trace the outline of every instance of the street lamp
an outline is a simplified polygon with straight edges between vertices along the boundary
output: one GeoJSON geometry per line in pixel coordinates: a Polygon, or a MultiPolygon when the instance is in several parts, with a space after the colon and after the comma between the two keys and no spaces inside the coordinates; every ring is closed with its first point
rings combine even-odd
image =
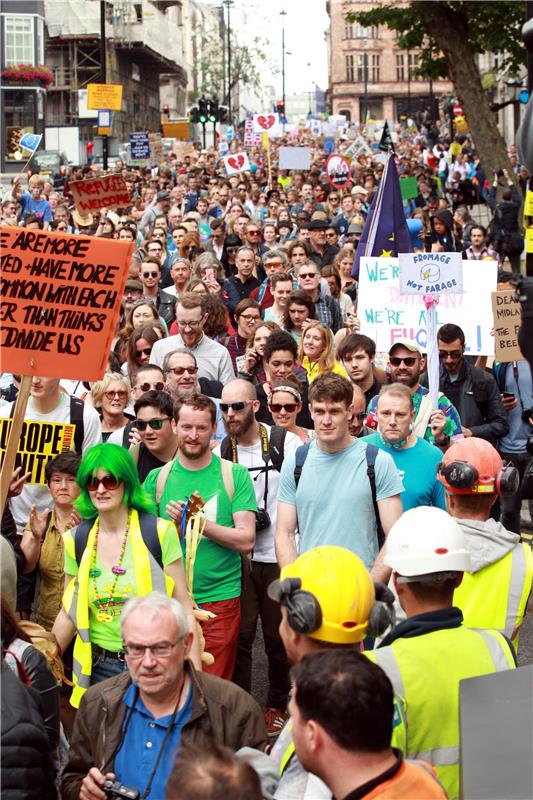
{"type": "MultiPolygon", "coordinates": [[[[282,29],[282,98],[284,113],[285,111],[285,31],[284,24],[285,20],[283,20],[282,29]]],[[[280,12],[280,16],[285,17],[287,16],[287,12],[283,10],[280,12]]]]}
{"type": "Polygon", "coordinates": [[[228,103],[228,120],[231,125],[232,123],[232,99],[231,94],[232,90],[231,81],[231,32],[230,13],[230,9],[233,4],[233,0],[223,0],[223,5],[225,5],[227,9],[227,57],[228,103]]]}

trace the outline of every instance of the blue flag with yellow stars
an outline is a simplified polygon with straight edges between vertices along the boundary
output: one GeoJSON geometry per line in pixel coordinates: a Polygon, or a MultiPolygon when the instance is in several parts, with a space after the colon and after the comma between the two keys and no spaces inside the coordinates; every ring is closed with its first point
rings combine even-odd
{"type": "Polygon", "coordinates": [[[398,175],[395,162],[394,155],[389,154],[380,183],[374,195],[352,266],[352,276],[358,281],[361,257],[372,256],[397,257],[398,253],[408,253],[413,251],[404,212],[398,175]]]}

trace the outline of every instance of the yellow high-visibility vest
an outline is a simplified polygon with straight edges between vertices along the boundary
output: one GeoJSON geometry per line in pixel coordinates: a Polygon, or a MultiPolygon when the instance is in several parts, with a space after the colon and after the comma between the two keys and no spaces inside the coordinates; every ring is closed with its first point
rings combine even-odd
{"type": "Polygon", "coordinates": [[[404,699],[407,723],[407,739],[406,758],[421,759],[433,765],[450,800],[460,797],[460,753],[459,688],[461,680],[515,668],[514,654],[507,640],[498,631],[474,630],[462,626],[457,628],[438,630],[419,636],[397,639],[389,646],[365,653],[368,657],[384,669],[397,693],[404,699]]]}

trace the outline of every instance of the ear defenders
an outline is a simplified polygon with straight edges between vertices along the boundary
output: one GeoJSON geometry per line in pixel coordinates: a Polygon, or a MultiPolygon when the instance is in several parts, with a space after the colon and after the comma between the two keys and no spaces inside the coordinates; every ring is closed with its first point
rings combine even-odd
{"type": "Polygon", "coordinates": [[[369,616],[368,625],[367,636],[374,637],[380,637],[390,628],[394,627],[396,621],[396,617],[394,608],[395,596],[393,592],[382,582],[374,582],[376,600],[369,616]]]}
{"type": "Polygon", "coordinates": [[[322,612],[319,603],[312,593],[301,589],[301,579],[294,577],[284,578],[280,583],[280,588],[281,594],[280,601],[287,611],[287,620],[290,627],[297,632],[303,634],[309,634],[319,629],[322,623],[322,612]]]}
{"type": "Polygon", "coordinates": [[[511,464],[504,464],[503,468],[498,470],[495,477],[484,477],[480,476],[477,469],[471,464],[465,461],[455,460],[446,465],[441,461],[437,468],[437,473],[442,476],[453,492],[454,488],[460,494],[490,493],[494,492],[501,496],[511,496],[517,492],[520,482],[519,471],[511,464]]]}

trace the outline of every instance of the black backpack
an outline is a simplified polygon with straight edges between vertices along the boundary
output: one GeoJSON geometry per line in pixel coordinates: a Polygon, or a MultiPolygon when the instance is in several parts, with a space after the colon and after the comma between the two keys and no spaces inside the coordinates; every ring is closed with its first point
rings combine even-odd
{"type": "MultiPolygon", "coordinates": [[[[163,569],[162,551],[157,529],[157,517],[144,511],[138,511],[141,534],[145,545],[161,569],[163,569]]],[[[82,520],[72,531],[72,535],[74,539],[76,561],[79,567],[84,552],[86,548],[89,533],[95,521],[95,518],[82,520]]]]}
{"type": "MultiPolygon", "coordinates": [[[[367,473],[371,489],[372,500],[376,522],[378,546],[380,551],[385,541],[385,537],[380,518],[377,500],[377,495],[375,475],[375,464],[379,449],[376,445],[367,444],[365,452],[367,467],[367,473]]],[[[296,490],[298,487],[304,465],[309,451],[310,443],[307,443],[297,448],[295,455],[294,477],[296,490]]]]}
{"type": "MultiPolygon", "coordinates": [[[[268,458],[272,463],[272,468],[280,473],[284,458],[284,446],[286,434],[286,429],[276,426],[272,426],[270,431],[269,442],[268,458]]],[[[232,454],[232,442],[230,436],[226,436],[221,443],[220,448],[221,458],[231,461],[233,461],[232,454]]]]}

